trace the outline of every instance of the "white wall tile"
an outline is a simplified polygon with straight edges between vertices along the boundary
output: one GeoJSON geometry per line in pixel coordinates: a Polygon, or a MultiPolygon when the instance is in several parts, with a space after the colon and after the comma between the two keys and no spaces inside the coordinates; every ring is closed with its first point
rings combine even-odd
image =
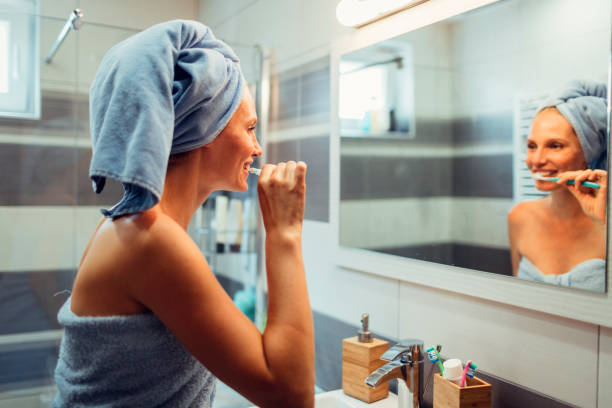
{"type": "Polygon", "coordinates": [[[599,359],[598,403],[598,407],[612,407],[612,387],[609,385],[612,384],[612,329],[603,327],[600,330],[599,359]]]}
{"type": "Polygon", "coordinates": [[[333,237],[332,238],[329,224],[311,221],[305,221],[303,229],[304,236],[303,253],[311,305],[313,309],[330,316],[354,325],[359,325],[360,318],[362,313],[369,313],[372,331],[386,336],[397,337],[398,313],[398,299],[399,281],[381,278],[335,267],[330,261],[333,257],[331,250],[333,237]]]}
{"type": "Polygon", "coordinates": [[[37,270],[71,269],[77,266],[84,250],[101,217],[98,206],[0,206],[0,264],[0,271],[7,272],[15,272],[37,270]]]}
{"type": "Polygon", "coordinates": [[[400,290],[400,338],[416,337],[423,339],[426,345],[441,344],[443,358],[458,358],[464,361],[472,359],[482,370],[536,391],[584,407],[596,407],[597,361],[597,326],[525,310],[515,307],[481,300],[448,292],[402,283],[400,290]]]}
{"type": "Polygon", "coordinates": [[[106,53],[111,47],[139,31],[135,30],[103,26],[93,24],[89,24],[82,29],[77,33],[78,53],[78,59],[74,62],[78,70],[76,80],[78,80],[78,89],[80,93],[87,93],[102,59],[106,53]]]}
{"type": "Polygon", "coordinates": [[[488,246],[496,247],[500,248],[509,247],[507,228],[507,216],[514,203],[511,199],[477,198],[463,197],[454,197],[450,206],[452,227],[451,230],[451,241],[459,243],[488,246]]]}
{"type": "Polygon", "coordinates": [[[0,267],[0,271],[20,271],[66,269],[75,268],[75,234],[74,206],[60,207],[0,206],[0,267]]]}
{"type": "Polygon", "coordinates": [[[59,91],[72,92],[76,91],[76,74],[77,70],[76,61],[78,49],[77,48],[77,39],[74,33],[69,33],[49,64],[44,62],[64,24],[61,20],[52,19],[42,17],[40,23],[40,66],[41,88],[47,90],[51,89],[59,91]]]}
{"type": "Polygon", "coordinates": [[[40,0],[40,12],[41,16],[57,18],[66,20],[70,15],[73,10],[78,7],[78,0],[40,0]]]}
{"type": "Polygon", "coordinates": [[[84,19],[88,22],[142,30],[150,26],[164,21],[176,19],[189,19],[196,20],[198,13],[198,0],[183,0],[165,1],[157,0],[153,1],[149,0],[107,0],[103,1],[95,0],[78,0],[79,7],[83,10],[84,15],[84,19]]]}
{"type": "Polygon", "coordinates": [[[341,221],[340,236],[340,241],[344,246],[367,248],[449,242],[451,238],[452,219],[450,219],[451,201],[448,197],[425,199],[419,198],[364,200],[352,200],[342,201],[340,205],[340,217],[341,221]]]}
{"type": "Polygon", "coordinates": [[[99,222],[103,218],[100,212],[101,206],[78,206],[74,208],[74,224],[75,222],[74,235],[75,255],[74,264],[78,267],[84,251],[99,222]]]}
{"type": "Polygon", "coordinates": [[[241,13],[249,9],[252,4],[257,2],[257,0],[234,0],[230,2],[210,2],[206,1],[200,2],[199,15],[199,19],[214,30],[218,26],[222,25],[229,20],[234,19],[241,13]]]}

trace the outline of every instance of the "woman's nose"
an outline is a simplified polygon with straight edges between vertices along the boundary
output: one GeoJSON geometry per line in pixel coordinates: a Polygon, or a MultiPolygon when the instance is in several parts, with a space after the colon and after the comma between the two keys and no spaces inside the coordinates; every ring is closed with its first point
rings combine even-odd
{"type": "Polygon", "coordinates": [[[539,165],[544,164],[546,161],[546,157],[545,152],[542,151],[542,149],[536,149],[532,150],[530,155],[528,155],[528,161],[530,161],[534,164],[539,165]]]}
{"type": "Polygon", "coordinates": [[[251,154],[255,157],[262,155],[263,151],[256,137],[254,137],[253,154],[251,154]]]}

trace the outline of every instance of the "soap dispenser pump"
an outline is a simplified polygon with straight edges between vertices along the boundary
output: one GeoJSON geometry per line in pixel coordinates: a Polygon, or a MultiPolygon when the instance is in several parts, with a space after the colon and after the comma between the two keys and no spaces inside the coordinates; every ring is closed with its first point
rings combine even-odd
{"type": "Polygon", "coordinates": [[[369,343],[373,342],[373,336],[372,332],[368,330],[369,328],[369,316],[367,313],[363,313],[361,321],[362,325],[362,330],[358,331],[358,341],[364,343],[369,343]]]}
{"type": "Polygon", "coordinates": [[[388,397],[388,382],[374,389],[370,388],[365,384],[365,380],[370,374],[387,362],[380,359],[389,346],[388,342],[384,340],[374,338],[373,334],[369,329],[369,314],[363,313],[361,319],[361,330],[358,330],[357,335],[343,340],[342,349],[342,387],[345,394],[369,403],[388,397]]]}

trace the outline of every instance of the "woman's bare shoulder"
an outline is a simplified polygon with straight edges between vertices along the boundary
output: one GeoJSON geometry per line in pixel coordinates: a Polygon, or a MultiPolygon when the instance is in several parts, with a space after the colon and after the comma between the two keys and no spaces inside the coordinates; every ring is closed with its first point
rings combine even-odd
{"type": "Polygon", "coordinates": [[[161,212],[151,214],[144,214],[124,220],[120,220],[113,222],[114,233],[120,242],[125,254],[137,262],[144,262],[152,266],[160,264],[165,260],[177,256],[201,254],[187,233],[175,220],[161,212]]]}
{"type": "Polygon", "coordinates": [[[187,233],[174,220],[160,212],[152,214],[139,214],[121,218],[113,221],[109,220],[103,222],[92,238],[90,245],[79,269],[79,275],[93,275],[97,277],[115,281],[132,280],[141,278],[143,274],[160,267],[172,259],[179,257],[196,257],[202,255],[187,233]]]}
{"type": "Polygon", "coordinates": [[[516,204],[510,211],[508,217],[510,222],[519,222],[523,221],[527,217],[532,216],[534,212],[537,212],[540,205],[537,201],[524,201],[516,204]]]}

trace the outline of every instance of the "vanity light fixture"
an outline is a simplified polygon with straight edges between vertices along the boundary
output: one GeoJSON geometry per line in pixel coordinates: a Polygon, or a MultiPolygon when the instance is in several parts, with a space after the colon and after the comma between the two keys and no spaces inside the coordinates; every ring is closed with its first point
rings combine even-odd
{"type": "Polygon", "coordinates": [[[345,26],[358,28],[396,13],[424,2],[428,0],[341,0],[336,7],[336,16],[339,22],[345,26]]]}

